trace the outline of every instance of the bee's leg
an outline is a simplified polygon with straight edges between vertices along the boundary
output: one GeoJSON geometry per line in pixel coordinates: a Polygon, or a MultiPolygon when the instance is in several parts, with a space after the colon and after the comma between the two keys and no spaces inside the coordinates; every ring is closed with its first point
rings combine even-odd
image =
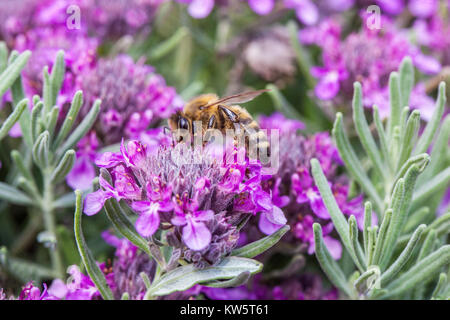
{"type": "Polygon", "coordinates": [[[214,127],[215,123],[215,115],[212,115],[209,120],[208,123],[208,124],[207,128],[210,129],[214,127]]]}
{"type": "Polygon", "coordinates": [[[238,120],[238,115],[229,109],[222,105],[220,105],[218,106],[221,111],[233,122],[237,122],[238,120]]]}
{"type": "Polygon", "coordinates": [[[171,133],[171,130],[166,126],[164,126],[163,129],[163,133],[166,135],[171,133]]]}

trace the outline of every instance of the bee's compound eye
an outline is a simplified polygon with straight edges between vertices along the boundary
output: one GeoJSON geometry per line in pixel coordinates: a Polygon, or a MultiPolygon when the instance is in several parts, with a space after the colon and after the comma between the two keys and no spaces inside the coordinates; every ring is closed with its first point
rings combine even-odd
{"type": "Polygon", "coordinates": [[[188,127],[188,120],[186,118],[182,117],[180,117],[178,123],[178,127],[181,129],[186,129],[187,131],[188,127]]]}

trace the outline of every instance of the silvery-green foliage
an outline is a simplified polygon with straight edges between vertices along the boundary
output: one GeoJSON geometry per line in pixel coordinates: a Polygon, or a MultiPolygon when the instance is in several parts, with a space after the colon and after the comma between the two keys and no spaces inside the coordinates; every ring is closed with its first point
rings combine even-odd
{"type": "Polygon", "coordinates": [[[377,106],[373,107],[373,122],[378,134],[378,145],[372,133],[363,111],[361,85],[354,83],[353,112],[353,121],[361,144],[367,156],[365,163],[360,160],[345,133],[342,122],[342,114],[337,114],[333,130],[333,136],[348,172],[370,200],[365,203],[365,214],[362,235],[359,234],[355,217],[345,218],[338,206],[318,161],[314,158],[311,162],[313,177],[345,249],[348,253],[356,269],[349,277],[331,256],[323,242],[321,225],[314,224],[316,256],[322,268],[332,283],[340,289],[349,299],[399,299],[403,298],[418,299],[428,298],[439,299],[450,297],[448,278],[450,259],[450,247],[447,243],[447,237],[450,230],[450,211],[436,218],[436,210],[450,181],[450,164],[448,143],[450,132],[450,115],[442,120],[446,100],[444,81],[439,86],[436,107],[432,117],[419,138],[420,113],[416,110],[409,112],[408,103],[413,81],[413,69],[410,58],[405,58],[399,70],[391,74],[389,83],[391,112],[385,127],[379,117],[377,106]],[[372,223],[372,211],[378,215],[378,224],[372,223]]]}
{"type": "Polygon", "coordinates": [[[74,198],[66,195],[58,195],[56,191],[57,183],[63,181],[74,165],[76,155],[73,149],[79,141],[91,128],[100,110],[100,100],[96,101],[87,116],[74,128],[75,122],[82,103],[82,92],[78,91],[74,96],[70,107],[59,130],[56,130],[61,106],[56,105],[58,95],[64,78],[65,68],[64,52],[59,50],[50,75],[46,66],[43,71],[44,84],[43,89],[43,97],[34,96],[31,107],[24,95],[20,74],[31,53],[27,51],[21,54],[13,51],[5,65],[5,46],[0,44],[0,72],[3,65],[4,72],[0,76],[0,97],[10,88],[15,108],[11,115],[4,123],[0,129],[0,138],[4,137],[15,122],[19,121],[22,134],[23,147],[11,152],[11,158],[15,167],[15,176],[11,184],[0,182],[0,199],[13,204],[28,206],[30,214],[36,215],[35,221],[43,221],[44,231],[38,235],[37,240],[50,249],[51,267],[37,266],[10,256],[3,247],[1,265],[11,273],[21,278],[34,279],[33,275],[43,275],[63,278],[65,272],[57,237],[55,209],[65,206],[68,198],[73,207],[74,198]]]}

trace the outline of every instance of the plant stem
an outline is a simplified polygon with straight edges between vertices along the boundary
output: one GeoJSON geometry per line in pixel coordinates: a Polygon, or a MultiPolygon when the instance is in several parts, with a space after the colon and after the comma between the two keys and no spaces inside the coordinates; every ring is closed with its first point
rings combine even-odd
{"type": "MultiPolygon", "coordinates": [[[[55,241],[57,238],[56,229],[56,225],[54,217],[53,204],[54,199],[53,196],[54,192],[51,179],[51,171],[48,167],[44,174],[44,188],[43,195],[41,203],[41,208],[43,213],[43,217],[46,231],[55,237],[55,241]]],[[[64,272],[62,260],[57,241],[56,240],[55,246],[50,247],[50,254],[53,268],[58,277],[63,278],[64,276],[64,272]]]]}

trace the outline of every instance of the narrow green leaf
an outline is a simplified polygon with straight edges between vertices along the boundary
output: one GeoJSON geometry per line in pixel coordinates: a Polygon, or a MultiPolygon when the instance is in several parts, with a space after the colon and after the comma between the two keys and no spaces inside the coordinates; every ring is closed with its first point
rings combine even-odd
{"type": "Polygon", "coordinates": [[[56,168],[55,169],[52,174],[51,179],[53,183],[57,183],[63,180],[71,170],[75,162],[76,158],[75,152],[72,148],[66,152],[56,168]]]}
{"type": "Polygon", "coordinates": [[[412,90],[414,83],[414,68],[410,56],[403,58],[399,68],[400,80],[401,102],[401,106],[405,106],[409,105],[410,94],[412,90]]]}
{"type": "Polygon", "coordinates": [[[57,148],[67,136],[72,128],[73,124],[76,119],[82,105],[83,101],[83,93],[79,89],[75,94],[72,100],[70,109],[69,110],[60,129],[56,139],[54,140],[53,147],[53,151],[57,148]]]}
{"type": "Polygon", "coordinates": [[[377,232],[378,226],[373,226],[368,229],[368,249],[366,253],[366,255],[367,265],[371,266],[373,263],[373,259],[375,248],[376,243],[377,239],[377,232]]]}
{"type": "Polygon", "coordinates": [[[60,108],[58,106],[54,106],[51,110],[47,117],[46,121],[47,125],[46,127],[48,132],[49,132],[50,137],[53,137],[55,128],[56,126],[59,115],[60,108]]]}
{"type": "Polygon", "coordinates": [[[377,105],[373,105],[373,117],[374,121],[377,131],[380,143],[380,147],[383,157],[385,161],[390,167],[391,171],[393,169],[392,166],[393,168],[391,161],[388,150],[388,143],[385,131],[379,115],[379,110],[377,105]]]}
{"type": "Polygon", "coordinates": [[[19,205],[24,205],[26,206],[35,205],[35,204],[31,198],[27,195],[16,188],[5,183],[1,182],[0,183],[0,199],[2,199],[10,203],[11,203],[19,205]]]}
{"type": "Polygon", "coordinates": [[[76,198],[76,206],[74,220],[74,229],[77,246],[81,257],[87,272],[91,279],[94,283],[102,296],[104,300],[113,300],[114,298],[113,294],[107,283],[104,275],[98,266],[89,249],[86,244],[82,230],[81,222],[82,208],[81,197],[81,193],[78,189],[76,192],[75,190],[76,198]]]}
{"type": "Polygon", "coordinates": [[[378,213],[381,213],[382,203],[381,199],[371,181],[365,172],[361,163],[358,159],[356,154],[351,145],[345,133],[342,122],[342,114],[337,112],[336,118],[332,132],[333,132],[333,136],[336,142],[339,153],[346,166],[347,169],[352,176],[358,183],[363,190],[367,193],[374,203],[378,213]]]}
{"type": "MultiPolygon", "coordinates": [[[[431,230],[426,236],[425,239],[418,256],[417,255],[416,263],[420,262],[423,259],[427,256],[432,253],[434,246],[435,242],[437,239],[437,235],[435,230],[431,230]]],[[[423,285],[416,287],[413,294],[414,298],[415,299],[422,300],[423,298],[423,294],[425,290],[425,282],[423,285]]]]}
{"type": "Polygon", "coordinates": [[[233,256],[237,256],[242,257],[251,258],[255,257],[264,252],[270,248],[277,243],[290,228],[287,224],[274,233],[265,237],[261,239],[246,245],[240,248],[234,249],[231,254],[233,256]]]}
{"type": "Polygon", "coordinates": [[[383,166],[382,160],[378,148],[372,135],[364,113],[362,98],[362,90],[360,82],[355,82],[353,86],[354,87],[354,91],[352,103],[353,111],[353,121],[361,143],[363,147],[370,159],[372,164],[379,174],[386,179],[386,172],[383,166]]]}
{"type": "MultiPolygon", "coordinates": [[[[444,272],[439,275],[439,279],[435,288],[431,296],[431,299],[437,299],[441,293],[442,289],[445,288],[445,287],[447,283],[447,276],[444,272]]],[[[447,299],[449,298],[445,297],[443,298],[447,298],[447,299]]]]}
{"type": "Polygon", "coordinates": [[[41,132],[40,124],[39,120],[40,120],[42,114],[43,104],[40,100],[33,108],[31,112],[31,132],[33,141],[34,143],[41,132]]]}
{"type": "Polygon", "coordinates": [[[182,26],[169,38],[161,42],[150,51],[148,55],[149,60],[154,61],[158,60],[166,55],[176,48],[184,37],[189,33],[189,29],[183,26],[182,26]]]}
{"type": "Polygon", "coordinates": [[[58,157],[64,153],[69,149],[73,148],[77,144],[81,138],[83,138],[93,125],[100,111],[100,106],[101,100],[97,99],[89,112],[80,124],[72,133],[68,138],[58,150],[58,157]]]}
{"type": "Polygon", "coordinates": [[[41,169],[43,169],[47,167],[49,163],[49,145],[48,141],[49,137],[48,131],[44,131],[37,139],[33,147],[32,153],[34,161],[41,169]]]}
{"type": "Polygon", "coordinates": [[[424,184],[420,186],[420,188],[414,193],[411,206],[414,208],[421,204],[425,201],[430,198],[440,190],[448,188],[450,180],[450,167],[447,167],[446,169],[438,174],[433,178],[424,184]]]}
{"type": "Polygon", "coordinates": [[[426,227],[426,225],[422,224],[415,231],[409,241],[407,245],[396,260],[382,275],[381,280],[381,284],[384,285],[390,282],[397,273],[401,271],[402,268],[410,258],[414,249],[416,246],[426,227]]]}
{"type": "Polygon", "coordinates": [[[351,215],[348,222],[349,226],[349,231],[353,254],[357,257],[355,263],[360,271],[363,272],[366,270],[366,262],[363,256],[362,250],[358,250],[358,248],[360,248],[358,240],[358,228],[355,216],[351,215]]]}
{"type": "Polygon", "coordinates": [[[218,265],[201,269],[197,269],[191,264],[179,267],[165,274],[157,280],[153,282],[146,294],[147,299],[152,296],[156,296],[167,295],[173,292],[186,290],[197,284],[223,279],[231,279],[236,277],[245,272],[252,274],[260,272],[262,268],[262,264],[256,260],[240,257],[232,257],[225,257],[218,265]]]}
{"type": "Polygon", "coordinates": [[[34,179],[31,172],[27,166],[26,166],[22,156],[19,151],[15,150],[14,149],[11,153],[11,158],[12,158],[15,165],[18,169],[19,171],[26,179],[30,181],[34,181],[34,179]]]}
{"type": "Polygon", "coordinates": [[[0,75],[6,69],[8,62],[8,49],[5,42],[4,41],[0,41],[0,75]]]}
{"type": "Polygon", "coordinates": [[[43,92],[44,112],[43,111],[44,116],[51,111],[49,110],[54,106],[52,102],[53,93],[52,92],[52,88],[50,80],[50,74],[49,76],[48,66],[45,66],[43,70],[43,92]]]}
{"type": "MultiPolygon", "coordinates": [[[[327,180],[317,159],[314,158],[310,161],[312,174],[316,185],[320,192],[320,194],[327,209],[333,222],[334,226],[340,237],[345,247],[350,254],[355,264],[358,264],[358,259],[356,255],[352,249],[352,242],[350,238],[349,229],[347,222],[336,201],[331,190],[327,180]]],[[[358,242],[357,250],[360,250],[359,244],[358,242]]]]}
{"type": "Polygon", "coordinates": [[[446,89],[445,82],[442,81],[439,86],[438,93],[438,97],[436,102],[436,106],[432,116],[421,136],[414,151],[414,154],[418,154],[426,152],[428,148],[432,141],[436,131],[442,118],[446,102],[446,96],[445,91],[446,89]]]}
{"type": "Polygon", "coordinates": [[[68,192],[70,193],[65,194],[54,201],[53,206],[55,208],[70,208],[74,207],[75,201],[76,200],[75,196],[73,192],[68,192]]]}
{"type": "Polygon", "coordinates": [[[56,274],[51,270],[44,266],[31,262],[18,258],[10,257],[5,247],[1,247],[0,250],[0,264],[2,268],[19,279],[24,283],[25,283],[31,280],[36,280],[38,281],[42,279],[55,278],[56,274]]]}
{"type": "Polygon", "coordinates": [[[401,275],[393,281],[386,287],[387,293],[381,298],[395,297],[414,287],[423,283],[437,274],[442,268],[450,263],[450,245],[445,245],[422,260],[401,275]]]}
{"type": "Polygon", "coordinates": [[[364,226],[363,235],[364,251],[367,252],[368,250],[368,230],[372,225],[372,206],[371,202],[367,201],[364,206],[364,226]]]}
{"type": "Polygon", "coordinates": [[[420,111],[414,110],[411,114],[407,122],[406,126],[405,133],[401,142],[400,151],[398,160],[397,164],[397,168],[400,168],[407,160],[411,154],[414,145],[417,138],[419,128],[420,124],[420,111]]]}
{"type": "Polygon", "coordinates": [[[395,181],[396,183],[402,176],[403,178],[407,171],[412,165],[418,164],[419,165],[430,160],[430,156],[428,154],[424,153],[422,154],[416,155],[409,158],[402,166],[399,170],[396,176],[395,181]]]}
{"type": "Polygon", "coordinates": [[[348,285],[344,274],[336,262],[332,257],[325,245],[323,241],[322,230],[320,224],[314,222],[313,227],[315,243],[315,254],[320,265],[322,269],[332,283],[350,297],[352,296],[352,292],[348,285]]]}
{"type": "Polygon", "coordinates": [[[203,286],[217,288],[225,288],[236,287],[244,284],[247,282],[251,275],[249,271],[245,271],[240,274],[236,277],[229,280],[219,281],[214,281],[203,284],[201,285],[203,286]]]}
{"type": "Polygon", "coordinates": [[[373,264],[378,264],[381,254],[384,242],[391,219],[392,215],[392,209],[388,209],[384,215],[383,218],[378,235],[375,246],[373,260],[373,264]]]}
{"type": "Polygon", "coordinates": [[[19,119],[26,107],[27,107],[28,101],[27,99],[24,99],[15,107],[13,111],[8,117],[2,124],[0,128],[0,140],[1,140],[8,134],[10,130],[13,126],[19,119]]]}
{"type": "Polygon", "coordinates": [[[63,83],[65,72],[65,66],[64,51],[60,49],[57,53],[56,59],[54,64],[52,68],[52,72],[50,76],[51,94],[52,92],[51,100],[51,104],[49,105],[53,106],[56,104],[58,95],[63,83]]]}
{"type": "Polygon", "coordinates": [[[27,50],[22,53],[16,58],[14,60],[0,75],[0,99],[4,94],[13,84],[20,75],[21,71],[25,66],[31,55],[31,51],[27,50]]]}
{"type": "Polygon", "coordinates": [[[395,127],[400,125],[400,121],[402,109],[401,100],[400,85],[399,76],[397,72],[391,72],[389,80],[389,89],[390,111],[390,116],[388,119],[388,138],[392,137],[395,127]]]}

